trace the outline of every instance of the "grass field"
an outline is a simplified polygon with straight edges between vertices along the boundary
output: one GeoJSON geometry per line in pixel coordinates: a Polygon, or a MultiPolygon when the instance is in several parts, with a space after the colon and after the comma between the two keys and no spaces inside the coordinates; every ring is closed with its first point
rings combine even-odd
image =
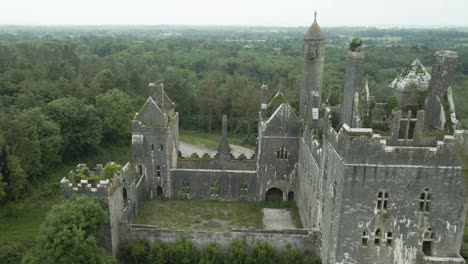
{"type": "Polygon", "coordinates": [[[262,208],[285,208],[290,211],[294,225],[298,228],[302,228],[296,206],[290,203],[271,203],[240,201],[193,200],[162,200],[156,199],[145,201],[142,207],[140,207],[138,216],[134,221],[135,224],[149,224],[156,225],[162,228],[175,229],[192,229],[215,230],[227,230],[231,228],[250,228],[263,229],[262,216],[262,208]]]}
{"type": "MultiPolygon", "coordinates": [[[[179,135],[179,140],[196,145],[200,145],[210,149],[216,150],[218,147],[221,135],[220,133],[211,133],[202,132],[194,130],[180,130],[179,135]]],[[[230,144],[238,145],[241,146],[253,149],[256,147],[251,145],[243,143],[243,136],[237,135],[228,135],[228,139],[230,144]]]]}
{"type": "Polygon", "coordinates": [[[125,162],[130,160],[131,155],[129,146],[122,147],[120,146],[106,146],[98,149],[97,153],[88,157],[57,166],[48,176],[29,188],[27,196],[12,205],[18,216],[11,216],[9,205],[0,207],[0,241],[31,241],[36,238],[40,225],[43,221],[50,210],[53,206],[62,202],[60,194],[60,180],[79,163],[86,163],[93,168],[96,163],[105,163],[109,161],[114,161],[120,164],[124,164],[125,162]],[[23,205],[24,209],[18,209],[21,205],[23,205]]]}

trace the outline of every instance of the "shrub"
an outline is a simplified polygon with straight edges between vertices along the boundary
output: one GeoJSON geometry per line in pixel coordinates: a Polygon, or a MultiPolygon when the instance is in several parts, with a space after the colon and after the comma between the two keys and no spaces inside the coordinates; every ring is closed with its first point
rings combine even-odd
{"type": "Polygon", "coordinates": [[[153,244],[150,250],[148,258],[148,262],[152,264],[164,264],[169,262],[166,255],[167,255],[167,248],[163,245],[165,244],[156,243],[158,244],[153,244]]]}
{"type": "Polygon", "coordinates": [[[203,250],[200,257],[199,264],[214,264],[223,263],[223,255],[220,251],[215,242],[211,242],[213,243],[208,244],[203,250]]]}
{"type": "Polygon", "coordinates": [[[184,238],[177,240],[175,243],[168,246],[166,255],[167,257],[168,263],[175,264],[186,264],[197,263],[198,257],[197,251],[191,242],[184,238]]]}
{"type": "Polygon", "coordinates": [[[275,250],[273,248],[269,243],[265,242],[256,242],[256,243],[252,248],[248,263],[257,264],[270,264],[277,263],[275,250]]]}
{"type": "Polygon", "coordinates": [[[302,264],[303,262],[303,256],[300,250],[296,249],[292,249],[292,245],[288,244],[282,253],[281,262],[283,264],[302,264]]]}
{"type": "Polygon", "coordinates": [[[246,245],[245,241],[239,240],[237,239],[232,242],[228,249],[226,253],[225,262],[227,264],[242,264],[246,263],[247,259],[247,252],[246,245]]]}

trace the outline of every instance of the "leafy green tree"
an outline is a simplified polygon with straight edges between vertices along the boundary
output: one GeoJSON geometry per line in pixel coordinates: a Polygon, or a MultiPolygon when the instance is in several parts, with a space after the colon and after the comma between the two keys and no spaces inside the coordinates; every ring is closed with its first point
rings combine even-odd
{"type": "Polygon", "coordinates": [[[202,120],[204,120],[207,125],[208,129],[208,133],[211,133],[213,120],[216,117],[220,116],[221,104],[220,100],[219,91],[217,87],[215,81],[205,79],[200,82],[199,87],[197,99],[198,104],[200,109],[200,113],[202,116],[202,120]]]}
{"type": "Polygon", "coordinates": [[[63,151],[65,160],[87,154],[96,148],[101,141],[102,135],[102,122],[98,115],[94,106],[85,104],[85,103],[77,98],[70,97],[58,99],[48,104],[47,110],[49,115],[54,121],[60,125],[64,146],[63,151]]]}
{"type": "Polygon", "coordinates": [[[107,216],[103,205],[94,199],[82,197],[77,197],[68,202],[57,205],[53,207],[46,217],[40,228],[37,246],[34,257],[29,256],[22,262],[29,263],[73,263],[77,264],[94,263],[98,264],[105,263],[113,263],[113,259],[106,254],[103,249],[97,245],[99,231],[102,225],[106,222],[107,216]]]}
{"type": "Polygon", "coordinates": [[[26,173],[21,166],[20,161],[16,156],[7,154],[6,163],[7,171],[8,179],[7,177],[8,191],[8,196],[13,200],[18,200],[23,195],[25,191],[27,186],[27,182],[26,173]]]}
{"type": "Polygon", "coordinates": [[[120,144],[127,143],[131,133],[130,121],[132,120],[134,113],[131,98],[125,93],[116,89],[112,89],[103,94],[98,95],[96,98],[96,107],[97,113],[102,120],[102,126],[104,138],[107,142],[120,144]]]}
{"type": "Polygon", "coordinates": [[[248,259],[248,263],[255,264],[270,264],[277,263],[275,250],[273,248],[269,243],[265,242],[261,242],[257,241],[255,245],[251,248],[251,254],[248,259]]]}
{"type": "Polygon", "coordinates": [[[219,249],[216,244],[216,242],[211,242],[213,243],[210,243],[205,247],[201,253],[200,258],[198,262],[198,264],[222,264],[223,262],[223,255],[219,249]]]}
{"type": "Polygon", "coordinates": [[[248,258],[247,247],[245,241],[237,239],[231,243],[226,253],[225,262],[227,264],[242,264],[247,263],[247,256],[248,258]]]}

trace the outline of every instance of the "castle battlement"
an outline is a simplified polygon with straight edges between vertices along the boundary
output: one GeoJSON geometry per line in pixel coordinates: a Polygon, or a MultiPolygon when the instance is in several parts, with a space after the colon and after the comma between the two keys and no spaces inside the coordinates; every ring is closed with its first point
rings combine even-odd
{"type": "Polygon", "coordinates": [[[332,145],[334,150],[338,153],[345,163],[354,164],[396,165],[415,166],[427,166],[460,167],[459,162],[457,146],[461,146],[463,142],[464,131],[455,131],[453,135],[445,135],[442,140],[437,140],[435,145],[427,147],[406,145],[398,146],[391,144],[390,137],[386,137],[379,134],[375,134],[372,128],[351,128],[345,123],[338,133],[331,126],[327,132],[328,143],[332,145]]]}
{"type": "Polygon", "coordinates": [[[96,178],[101,177],[101,175],[103,168],[102,164],[97,164],[95,170],[91,171],[85,164],[78,164],[75,170],[70,171],[67,177],[63,177],[60,182],[62,194],[65,198],[69,198],[75,194],[88,196],[93,197],[100,197],[104,198],[110,196],[116,188],[121,182],[122,176],[124,172],[128,170],[129,166],[128,162],[121,171],[117,171],[112,179],[80,179],[80,177],[87,176],[91,178],[96,178]]]}

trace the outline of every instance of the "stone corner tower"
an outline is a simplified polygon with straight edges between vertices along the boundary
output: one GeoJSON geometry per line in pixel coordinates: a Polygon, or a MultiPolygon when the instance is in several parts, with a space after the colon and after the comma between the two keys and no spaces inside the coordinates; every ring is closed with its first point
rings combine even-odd
{"type": "Polygon", "coordinates": [[[302,75],[300,101],[300,111],[299,118],[304,120],[309,123],[316,124],[318,120],[318,113],[321,103],[321,92],[323,75],[325,52],[325,37],[320,28],[316,20],[317,13],[315,12],[314,22],[306,33],[304,37],[302,67],[302,75]]]}

